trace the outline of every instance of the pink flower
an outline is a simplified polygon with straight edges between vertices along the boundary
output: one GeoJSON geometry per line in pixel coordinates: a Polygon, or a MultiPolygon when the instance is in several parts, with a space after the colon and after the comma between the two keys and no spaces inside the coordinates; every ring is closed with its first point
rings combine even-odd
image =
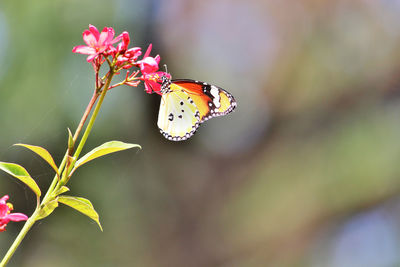
{"type": "Polygon", "coordinates": [[[118,56],[117,61],[117,65],[119,66],[127,62],[131,64],[129,64],[124,66],[123,68],[125,69],[130,68],[135,64],[138,57],[142,54],[141,49],[140,47],[134,47],[124,51],[126,52],[122,55],[118,56]]]}
{"type": "Polygon", "coordinates": [[[169,73],[163,72],[152,72],[154,73],[144,74],[140,79],[144,81],[145,87],[145,92],[150,94],[154,92],[161,95],[161,90],[162,76],[166,76],[169,79],[171,79],[171,75],[169,73]]]}
{"type": "Polygon", "coordinates": [[[134,47],[129,49],[125,52],[124,56],[129,57],[127,58],[134,59],[136,61],[138,57],[142,54],[141,49],[140,47],[134,47]]]}
{"type": "Polygon", "coordinates": [[[105,52],[111,48],[116,49],[111,45],[117,42],[123,38],[122,34],[118,36],[118,37],[114,39],[115,33],[113,27],[105,27],[100,34],[95,26],[89,24],[89,30],[85,30],[83,33],[83,39],[87,46],[83,45],[75,46],[71,52],[85,54],[90,55],[87,57],[87,61],[90,62],[101,54],[105,52]]]}
{"type": "Polygon", "coordinates": [[[19,213],[10,213],[13,209],[13,207],[11,203],[6,203],[10,196],[6,195],[0,199],[0,232],[2,232],[6,230],[6,225],[11,221],[24,221],[28,219],[28,218],[25,214],[19,213]]]}
{"type": "Polygon", "coordinates": [[[159,69],[160,56],[158,55],[155,57],[150,57],[149,55],[152,48],[152,44],[150,44],[142,60],[138,62],[140,68],[143,74],[143,75],[155,72],[159,69]]]}
{"type": "Polygon", "coordinates": [[[137,65],[140,69],[142,73],[140,80],[143,80],[145,85],[145,92],[150,94],[154,92],[160,94],[161,94],[161,85],[162,81],[161,77],[164,76],[171,78],[170,74],[163,72],[156,72],[159,68],[160,56],[153,57],[149,56],[152,48],[152,44],[150,44],[143,57],[143,59],[137,62],[137,65]]]}

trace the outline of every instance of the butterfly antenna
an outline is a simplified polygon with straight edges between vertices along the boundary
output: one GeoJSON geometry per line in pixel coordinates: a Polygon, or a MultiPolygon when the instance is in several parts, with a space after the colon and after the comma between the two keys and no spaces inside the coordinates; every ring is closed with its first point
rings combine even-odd
{"type": "Polygon", "coordinates": [[[164,64],[165,72],[168,73],[167,66],[168,65],[164,64]]]}

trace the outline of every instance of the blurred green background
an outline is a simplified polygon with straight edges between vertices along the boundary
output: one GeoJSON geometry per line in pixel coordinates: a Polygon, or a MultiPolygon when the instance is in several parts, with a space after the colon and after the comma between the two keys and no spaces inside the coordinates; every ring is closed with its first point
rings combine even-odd
{"type": "MultiPolygon", "coordinates": [[[[144,150],[120,152],[97,160],[81,168],[69,183],[71,194],[89,198],[99,213],[104,233],[88,218],[63,205],[51,216],[35,224],[11,261],[10,266],[245,266],[330,266],[335,267],[400,266],[400,90],[400,1],[392,0],[317,1],[229,0],[200,1],[114,0],[63,1],[57,0],[27,1],[1,0],[0,6],[0,160],[22,164],[37,180],[44,192],[52,179],[54,173],[41,159],[25,149],[11,145],[19,142],[43,146],[49,150],[59,162],[64,154],[68,127],[74,130],[91,96],[94,81],[91,67],[83,56],[70,52],[73,46],[83,44],[81,33],[91,24],[98,27],[113,26],[118,34],[125,30],[129,32],[134,46],[146,47],[153,42],[153,55],[160,54],[162,61],[175,78],[190,78],[209,82],[225,88],[235,96],[239,106],[233,114],[206,122],[189,141],[176,143],[163,138],[156,125],[160,96],[144,94],[143,88],[120,87],[109,93],[84,151],[110,140],[118,140],[140,144],[144,150]]],[[[4,173],[0,173],[0,196],[9,194],[16,211],[31,214],[34,208],[34,196],[30,190],[4,173]]],[[[3,256],[23,224],[13,222],[0,237],[0,251],[3,256]]]]}

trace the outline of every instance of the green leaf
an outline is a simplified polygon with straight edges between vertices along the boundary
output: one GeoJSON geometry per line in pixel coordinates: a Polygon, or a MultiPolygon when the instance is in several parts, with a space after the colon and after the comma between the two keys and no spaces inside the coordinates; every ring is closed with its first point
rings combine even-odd
{"type": "Polygon", "coordinates": [[[102,227],[99,221],[99,216],[97,212],[95,211],[93,206],[90,201],[84,198],[72,196],[67,196],[63,195],[58,198],[58,202],[62,203],[71,207],[82,213],[87,216],[94,220],[99,226],[101,231],[103,231],[102,227]]]}
{"type": "Polygon", "coordinates": [[[18,143],[19,144],[13,144],[17,146],[22,146],[29,149],[41,157],[54,169],[58,176],[59,176],[59,172],[57,167],[50,153],[45,149],[39,146],[36,146],[18,143]]]}
{"type": "Polygon", "coordinates": [[[141,148],[140,145],[134,144],[124,143],[120,141],[109,141],[111,142],[107,142],[100,146],[94,149],[79,159],[75,164],[74,170],[81,166],[82,165],[94,159],[102,156],[108,154],[123,150],[129,149],[135,147],[141,148]]]}
{"type": "Polygon", "coordinates": [[[57,206],[58,208],[58,203],[57,199],[56,199],[47,203],[43,206],[42,206],[38,215],[37,220],[38,220],[42,219],[46,217],[52,213],[57,206]]]}
{"type": "Polygon", "coordinates": [[[26,169],[21,166],[17,164],[12,163],[0,162],[0,169],[18,179],[24,183],[33,190],[34,193],[39,197],[41,196],[41,192],[40,189],[34,180],[29,174],[26,170],[26,169]]]}
{"type": "Polygon", "coordinates": [[[62,194],[68,191],[69,191],[71,190],[67,187],[65,186],[63,186],[55,192],[54,195],[55,196],[62,194]]]}
{"type": "Polygon", "coordinates": [[[71,132],[69,128],[67,128],[68,132],[68,149],[71,150],[73,149],[74,145],[73,137],[71,132]]]}

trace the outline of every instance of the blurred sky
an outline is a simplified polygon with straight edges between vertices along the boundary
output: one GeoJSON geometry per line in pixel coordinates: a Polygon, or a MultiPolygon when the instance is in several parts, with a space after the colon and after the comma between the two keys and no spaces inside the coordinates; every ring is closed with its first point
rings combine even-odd
{"type": "MultiPolygon", "coordinates": [[[[45,0],[36,2],[3,0],[0,5],[0,161],[15,162],[24,166],[45,191],[53,176],[51,169],[35,155],[11,144],[21,142],[46,147],[60,161],[64,153],[67,140],[67,127],[75,129],[92,93],[94,76],[85,56],[71,53],[72,47],[83,43],[81,34],[91,23],[100,29],[110,25],[118,33],[129,31],[133,45],[145,48],[152,42],[154,55],[159,54],[174,78],[196,79],[220,86],[234,95],[238,103],[236,111],[224,117],[207,121],[189,141],[176,143],[166,140],[159,132],[156,125],[160,96],[146,94],[143,88],[119,87],[108,94],[84,152],[109,140],[117,140],[141,144],[141,151],[126,151],[104,157],[82,167],[70,181],[71,195],[89,198],[99,213],[104,232],[100,232],[91,220],[61,205],[52,215],[34,226],[11,261],[10,266],[276,266],[322,266],[343,267],[400,265],[400,200],[400,142],[400,52],[400,1],[390,0],[319,1],[315,0],[288,1],[252,0],[157,1],[153,0],[77,1],[45,0]]],[[[0,196],[9,194],[16,211],[31,214],[34,208],[34,196],[26,187],[5,174],[0,174],[0,196]]],[[[4,254],[21,227],[22,223],[13,223],[0,236],[0,254],[4,254]]]]}

